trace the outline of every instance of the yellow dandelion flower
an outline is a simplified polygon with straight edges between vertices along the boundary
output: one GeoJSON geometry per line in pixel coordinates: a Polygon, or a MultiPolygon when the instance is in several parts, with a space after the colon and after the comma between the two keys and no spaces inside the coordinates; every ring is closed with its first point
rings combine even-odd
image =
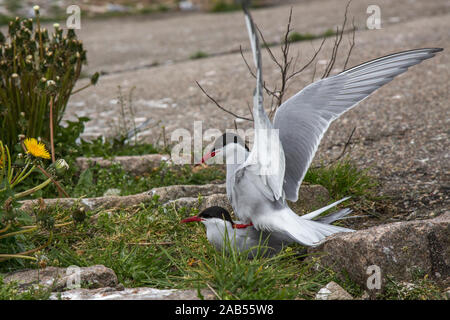
{"type": "Polygon", "coordinates": [[[34,138],[26,138],[24,142],[27,152],[35,157],[47,159],[51,158],[49,153],[46,149],[44,144],[40,142],[39,142],[34,138]]]}

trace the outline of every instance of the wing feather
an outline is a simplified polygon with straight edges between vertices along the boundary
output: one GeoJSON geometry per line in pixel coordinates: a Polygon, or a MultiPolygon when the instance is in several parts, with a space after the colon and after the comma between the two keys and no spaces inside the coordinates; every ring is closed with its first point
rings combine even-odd
{"type": "Polygon", "coordinates": [[[247,159],[241,168],[246,169],[258,180],[253,183],[260,190],[265,197],[272,201],[284,200],[283,185],[285,170],[285,160],[283,148],[279,137],[278,130],[274,130],[273,126],[263,108],[263,91],[262,68],[261,50],[258,37],[254,23],[245,4],[243,7],[255,65],[256,67],[256,85],[253,102],[254,132],[254,145],[247,159]]]}
{"type": "Polygon", "coordinates": [[[275,114],[274,123],[274,128],[279,130],[279,136],[285,153],[285,176],[283,188],[287,199],[294,201],[298,200],[298,190],[323,136],[331,122],[366,98],[377,89],[389,82],[396,76],[403,73],[410,67],[434,56],[442,48],[424,48],[396,53],[367,62],[352,68],[334,76],[321,80],[309,85],[281,105],[275,114]]]}

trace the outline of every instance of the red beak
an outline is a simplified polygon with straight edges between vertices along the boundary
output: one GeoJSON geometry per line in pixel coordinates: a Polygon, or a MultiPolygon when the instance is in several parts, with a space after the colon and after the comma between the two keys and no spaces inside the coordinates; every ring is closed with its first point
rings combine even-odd
{"type": "Polygon", "coordinates": [[[216,152],[212,152],[207,154],[203,157],[202,158],[201,162],[204,163],[209,159],[215,156],[216,154],[216,152]]]}
{"type": "Polygon", "coordinates": [[[192,216],[194,217],[191,217],[181,220],[180,223],[197,222],[203,221],[202,220],[201,218],[197,216],[192,216]]]}

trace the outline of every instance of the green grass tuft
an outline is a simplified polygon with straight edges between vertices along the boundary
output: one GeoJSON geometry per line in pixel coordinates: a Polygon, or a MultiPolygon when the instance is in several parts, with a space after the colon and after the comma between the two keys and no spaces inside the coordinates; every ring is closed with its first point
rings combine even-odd
{"type": "Polygon", "coordinates": [[[205,58],[209,56],[208,54],[202,51],[198,51],[194,53],[190,56],[190,60],[191,58],[192,60],[205,58]]]}
{"type": "Polygon", "coordinates": [[[228,3],[224,1],[217,1],[211,9],[210,11],[214,13],[229,12],[240,10],[241,10],[242,6],[236,3],[228,3]]]}
{"type": "Polygon", "coordinates": [[[305,176],[304,181],[309,183],[322,185],[329,191],[332,198],[339,199],[348,196],[355,196],[359,197],[366,196],[373,196],[375,188],[378,184],[376,180],[368,174],[368,170],[359,169],[354,163],[347,159],[336,162],[331,165],[318,168],[310,168],[305,176]]]}
{"type": "Polygon", "coordinates": [[[301,41],[312,40],[316,38],[317,36],[314,35],[309,33],[302,34],[297,32],[293,32],[289,34],[288,38],[288,42],[296,42],[301,41]]]}
{"type": "Polygon", "coordinates": [[[327,29],[326,31],[321,34],[315,35],[316,34],[306,33],[304,34],[296,32],[295,31],[290,33],[287,40],[289,42],[307,41],[325,37],[329,37],[333,36],[337,33],[331,29],[327,29]]]}

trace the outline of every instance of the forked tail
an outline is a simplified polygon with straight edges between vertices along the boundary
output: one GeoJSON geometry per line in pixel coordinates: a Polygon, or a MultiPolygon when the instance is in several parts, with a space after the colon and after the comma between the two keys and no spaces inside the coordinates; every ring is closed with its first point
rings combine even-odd
{"type": "Polygon", "coordinates": [[[343,232],[353,232],[354,230],[328,224],[335,221],[350,213],[351,209],[344,209],[323,217],[316,221],[311,220],[323,212],[348,199],[347,197],[332,204],[303,216],[299,216],[289,208],[286,208],[275,213],[271,218],[274,232],[276,230],[287,235],[294,241],[307,246],[317,246],[327,237],[333,234],[343,232]]]}

